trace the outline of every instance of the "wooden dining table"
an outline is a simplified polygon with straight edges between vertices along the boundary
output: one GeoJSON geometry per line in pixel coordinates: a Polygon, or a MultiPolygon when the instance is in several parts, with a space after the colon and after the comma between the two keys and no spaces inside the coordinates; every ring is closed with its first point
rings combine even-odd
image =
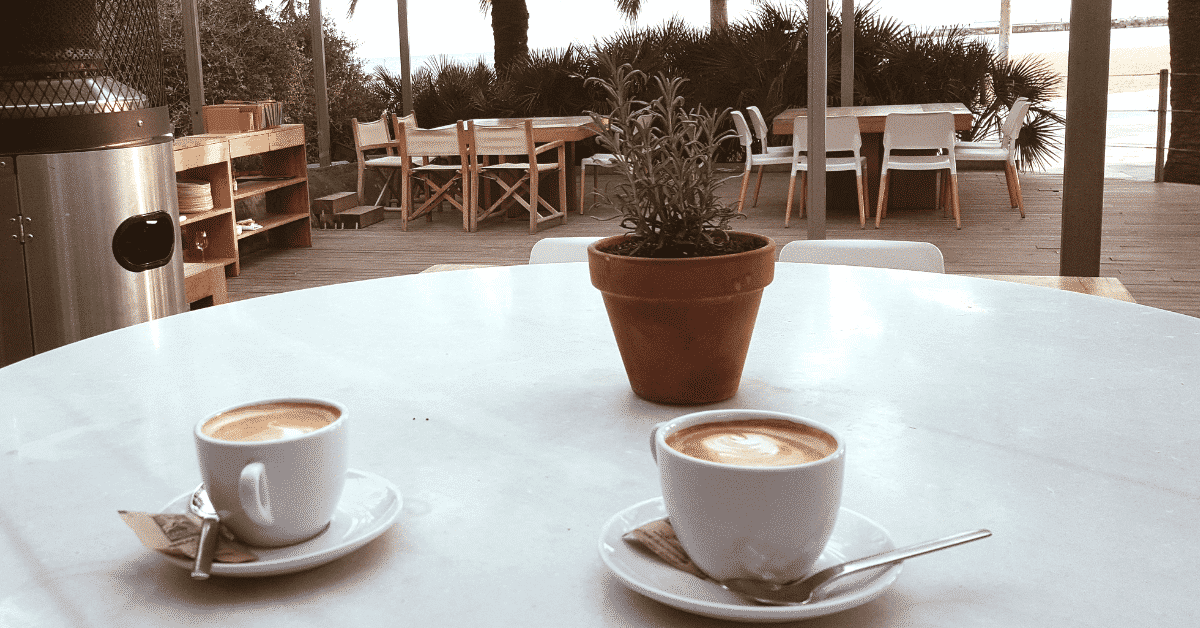
{"type": "MultiPolygon", "coordinates": [[[[857,117],[863,142],[862,154],[866,159],[869,207],[875,208],[881,174],[882,138],[887,115],[893,113],[917,113],[948,112],[953,113],[956,131],[971,130],[974,120],[974,113],[962,103],[926,103],[922,104],[910,104],[832,107],[827,108],[827,117],[857,117]]],[[[889,208],[933,207],[935,196],[933,176],[926,172],[896,171],[889,195],[889,208]]],[[[848,208],[856,211],[854,179],[852,173],[830,173],[828,198],[831,206],[848,208]]],[[[783,111],[773,119],[771,131],[775,134],[791,136],[796,119],[806,120],[807,108],[792,108],[783,111]]]]}

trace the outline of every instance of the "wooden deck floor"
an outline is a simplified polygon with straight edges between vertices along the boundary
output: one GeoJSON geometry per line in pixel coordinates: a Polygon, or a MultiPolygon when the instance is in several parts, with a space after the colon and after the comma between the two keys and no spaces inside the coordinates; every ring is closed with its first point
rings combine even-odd
{"type": "MultiPolygon", "coordinates": [[[[543,237],[616,234],[622,231],[616,222],[571,213],[565,225],[546,227],[531,237],[526,221],[485,222],[477,233],[462,232],[460,215],[453,208],[435,215],[433,222],[416,221],[403,233],[397,213],[363,230],[313,230],[313,248],[259,251],[243,257],[241,276],[229,279],[228,295],[233,300],[348,281],[415,273],[437,263],[521,264],[527,262],[532,243],[543,237]]],[[[963,229],[955,230],[953,220],[934,210],[890,210],[880,229],[860,230],[856,213],[832,211],[827,218],[827,237],[931,241],[943,251],[947,272],[977,274],[1058,275],[1062,194],[1061,175],[1022,175],[1027,218],[1009,208],[1003,172],[965,172],[960,174],[963,229]]],[[[1200,316],[1200,186],[1106,180],[1103,225],[1101,275],[1120,279],[1139,303],[1193,316],[1200,316]]],[[[806,237],[805,221],[793,218],[791,228],[783,229],[787,179],[786,173],[767,173],[757,208],[747,208],[747,219],[736,221],[736,229],[765,234],[779,245],[806,237]]],[[[737,195],[736,180],[725,186],[727,194],[737,195]]]]}

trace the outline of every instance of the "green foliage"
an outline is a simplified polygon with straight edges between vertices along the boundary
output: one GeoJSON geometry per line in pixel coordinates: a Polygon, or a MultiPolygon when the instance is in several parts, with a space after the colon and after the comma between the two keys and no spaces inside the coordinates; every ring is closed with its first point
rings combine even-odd
{"type": "Polygon", "coordinates": [[[607,96],[607,115],[590,112],[599,134],[597,140],[602,147],[618,157],[615,167],[622,181],[613,195],[601,194],[598,206],[616,210],[630,233],[623,246],[611,252],[634,256],[673,258],[707,256],[741,251],[742,243],[728,237],[729,222],[739,214],[716,193],[725,178],[716,171],[718,147],[735,136],[724,125],[729,110],[712,111],[701,107],[687,112],[679,89],[686,80],[659,73],[652,81],[656,97],[648,103],[634,96],[647,83],[645,74],[627,63],[621,64],[612,56],[601,52],[598,59],[605,78],[592,78],[587,81],[600,87],[607,96]]]}
{"type": "MultiPolygon", "coordinates": [[[[310,30],[306,14],[277,16],[266,10],[255,8],[255,0],[198,0],[202,67],[206,105],[228,100],[251,100],[274,99],[282,102],[287,122],[304,122],[310,163],[317,160],[317,140],[310,30]]],[[[332,143],[343,155],[354,154],[350,118],[378,118],[385,105],[355,54],[355,45],[326,20],[324,41],[332,143]]],[[[177,136],[192,134],[187,77],[183,45],[181,0],[158,0],[163,47],[165,79],[169,112],[177,136]]]]}
{"type": "MultiPolygon", "coordinates": [[[[598,60],[603,54],[648,76],[663,74],[688,79],[678,88],[685,99],[712,108],[741,108],[756,104],[769,119],[789,107],[807,107],[809,27],[804,2],[794,0],[787,4],[760,4],[749,17],[716,31],[693,29],[677,19],[644,30],[626,29],[594,43],[587,51],[532,52],[528,62],[500,75],[451,63],[431,68],[414,83],[414,100],[428,104],[416,107],[421,124],[443,124],[470,117],[576,114],[605,107],[605,93],[573,76],[597,76],[598,60]],[[436,97],[423,100],[422,89],[434,88],[436,97]]],[[[939,33],[914,31],[867,4],[855,10],[854,104],[863,105],[929,102],[961,102],[976,114],[977,126],[962,137],[975,140],[996,132],[1009,104],[1021,95],[1032,102],[1031,113],[1017,143],[1027,167],[1046,163],[1059,149],[1052,136],[1064,123],[1046,104],[1061,80],[1037,57],[1003,64],[986,44],[955,29],[939,33]]],[[[839,105],[843,76],[840,66],[841,28],[839,12],[830,11],[827,27],[829,81],[828,102],[839,105]]],[[[718,158],[732,161],[740,159],[737,145],[726,145],[718,158]]],[[[647,82],[632,97],[646,100],[655,86],[647,82]]]]}

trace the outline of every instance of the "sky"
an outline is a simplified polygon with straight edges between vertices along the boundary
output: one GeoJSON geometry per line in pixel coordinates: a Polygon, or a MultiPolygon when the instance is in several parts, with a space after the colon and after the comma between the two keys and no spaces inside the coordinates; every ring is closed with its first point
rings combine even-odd
{"type": "MultiPolygon", "coordinates": [[[[408,0],[410,52],[413,57],[444,54],[453,55],[490,55],[493,47],[490,18],[479,11],[479,0],[408,0]]],[[[590,45],[593,41],[626,28],[630,25],[617,11],[613,0],[526,0],[530,14],[529,43],[530,49],[563,48],[572,43],[590,45]]],[[[367,59],[397,56],[400,49],[395,0],[359,0],[354,17],[345,17],[350,0],[322,0],[324,14],[336,21],[343,33],[359,43],[358,56],[367,59]]],[[[875,0],[874,5],[881,15],[893,17],[904,23],[924,26],[950,24],[996,23],[999,19],[1000,0],[875,0]]],[[[637,26],[658,25],[674,15],[697,27],[707,27],[709,3],[704,0],[643,0],[643,8],[637,26]]],[[[1012,23],[1069,21],[1071,0],[1010,0],[1012,23]]],[[[1167,0],[1112,0],[1113,18],[1167,16],[1167,0]]],[[[728,0],[729,17],[732,22],[754,11],[756,3],[751,0],[728,0]]]]}

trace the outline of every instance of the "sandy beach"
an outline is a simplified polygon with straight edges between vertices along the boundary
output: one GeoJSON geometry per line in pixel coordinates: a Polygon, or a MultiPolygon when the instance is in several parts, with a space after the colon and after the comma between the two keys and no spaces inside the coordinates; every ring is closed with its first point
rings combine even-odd
{"type": "MultiPolygon", "coordinates": [[[[1170,68],[1169,46],[1134,48],[1115,48],[1110,51],[1110,67],[1109,94],[1158,90],[1160,70],[1170,68]]],[[[1048,62],[1056,73],[1064,77],[1068,75],[1068,51],[1054,51],[1030,54],[1048,62]]],[[[1065,96],[1065,80],[1059,95],[1065,96]]]]}

